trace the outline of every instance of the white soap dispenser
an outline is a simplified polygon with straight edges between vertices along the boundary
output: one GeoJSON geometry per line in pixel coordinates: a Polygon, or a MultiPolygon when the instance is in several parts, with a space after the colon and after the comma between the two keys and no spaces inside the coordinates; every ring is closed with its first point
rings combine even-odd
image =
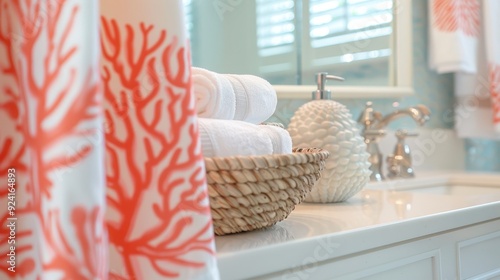
{"type": "Polygon", "coordinates": [[[321,177],[305,200],[307,202],[315,202],[328,203],[345,201],[360,191],[369,180],[370,170],[369,155],[366,150],[366,145],[358,130],[357,125],[348,109],[343,105],[331,99],[331,92],[325,89],[326,80],[330,79],[343,81],[343,78],[323,73],[316,74],[317,90],[312,93],[313,100],[301,106],[294,114],[288,127],[294,147],[304,148],[311,147],[318,147],[328,151],[330,155],[326,162],[325,168],[322,172],[321,177]]]}

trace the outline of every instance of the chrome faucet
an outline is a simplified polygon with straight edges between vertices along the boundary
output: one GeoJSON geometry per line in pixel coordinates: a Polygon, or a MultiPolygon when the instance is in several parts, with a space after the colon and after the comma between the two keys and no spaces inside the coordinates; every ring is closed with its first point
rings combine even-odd
{"type": "MultiPolygon", "coordinates": [[[[430,118],[430,111],[424,104],[397,110],[385,116],[379,112],[374,110],[372,106],[372,102],[367,102],[365,108],[359,116],[358,122],[363,125],[362,134],[367,145],[367,150],[370,155],[369,160],[371,165],[370,169],[372,172],[370,179],[373,181],[380,181],[384,180],[382,169],[383,157],[378,146],[378,139],[386,135],[385,129],[392,121],[404,116],[410,116],[417,124],[422,125],[426,123],[430,118]]],[[[411,156],[408,149],[408,153],[397,153],[398,149],[395,149],[395,154],[390,156],[387,160],[389,164],[389,178],[410,177],[414,176],[413,169],[411,166],[411,156]],[[400,157],[404,154],[404,158],[400,157]]],[[[396,137],[401,138],[400,144],[405,136],[414,136],[406,132],[399,132],[396,137]]],[[[406,148],[408,146],[402,145],[406,148]]]]}
{"type": "MultiPolygon", "coordinates": [[[[376,121],[370,129],[380,129],[384,128],[392,121],[406,115],[412,117],[415,122],[421,126],[427,122],[430,118],[430,110],[424,105],[419,104],[414,107],[410,107],[403,109],[397,110],[387,115],[381,119],[376,121]]],[[[367,105],[371,106],[371,102],[368,102],[367,105]]]]}
{"type": "Polygon", "coordinates": [[[414,171],[412,165],[412,160],[411,155],[410,148],[405,142],[405,137],[415,137],[419,135],[416,133],[410,133],[404,130],[397,130],[395,134],[397,138],[397,142],[393,153],[387,157],[388,171],[387,177],[392,178],[410,178],[414,177],[414,171]]]}

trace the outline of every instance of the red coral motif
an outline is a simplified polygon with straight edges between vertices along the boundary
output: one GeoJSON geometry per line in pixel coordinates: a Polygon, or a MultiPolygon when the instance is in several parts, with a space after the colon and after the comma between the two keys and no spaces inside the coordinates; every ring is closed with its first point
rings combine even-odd
{"type": "MultiPolygon", "coordinates": [[[[199,146],[190,76],[189,53],[173,36],[167,44],[167,31],[140,24],[137,28],[131,25],[119,27],[116,21],[103,19],[103,54],[106,64],[103,70],[104,91],[107,108],[105,112],[107,133],[106,148],[108,165],[107,180],[109,186],[108,203],[119,215],[119,219],[109,222],[112,243],[120,252],[127,278],[112,272],[109,277],[120,279],[140,278],[139,259],[144,260],[161,276],[180,276],[182,268],[197,268],[205,266],[202,260],[191,257],[202,252],[213,256],[213,237],[205,183],[203,160],[199,146]],[[146,224],[141,211],[152,214],[146,224]],[[133,47],[137,40],[141,40],[142,48],[133,47]],[[119,89],[112,85],[116,78],[120,84],[119,89]]],[[[87,145],[68,155],[47,152],[69,138],[82,137],[97,132],[82,124],[97,120],[99,116],[100,85],[95,82],[95,67],[84,73],[70,62],[81,51],[78,45],[71,45],[69,38],[80,10],[79,5],[64,1],[54,3],[48,1],[2,1],[0,27],[0,49],[8,59],[0,61],[2,74],[0,88],[0,118],[12,126],[5,137],[0,137],[0,178],[6,178],[8,168],[14,166],[26,181],[23,186],[22,207],[17,211],[18,215],[36,217],[35,227],[40,229],[42,236],[34,236],[39,231],[29,228],[20,228],[17,234],[18,240],[37,240],[43,244],[43,251],[35,244],[21,242],[17,250],[22,261],[19,272],[22,277],[42,278],[45,272],[56,272],[68,279],[104,278],[105,268],[99,265],[103,258],[104,230],[98,230],[102,225],[102,208],[96,206],[91,209],[77,204],[68,209],[44,207],[43,203],[53,200],[57,184],[51,175],[59,168],[75,167],[92,153],[94,146],[87,145]],[[23,28],[23,33],[14,46],[12,28],[15,23],[23,28]],[[76,88],[75,80],[83,75],[87,76],[80,89],[76,88]],[[67,108],[62,117],[53,118],[63,105],[67,108]],[[64,74],[66,83],[61,86],[60,82],[64,74]],[[67,94],[71,90],[78,90],[78,94],[67,94]],[[71,213],[69,221],[63,213],[71,213]]],[[[5,241],[8,232],[2,227],[0,240],[5,241]]],[[[0,194],[5,195],[8,191],[2,186],[0,194]]]]}
{"type": "Polygon", "coordinates": [[[106,267],[103,263],[96,262],[96,257],[102,260],[106,259],[106,254],[102,249],[107,249],[102,227],[103,211],[100,207],[95,207],[89,211],[82,207],[76,206],[71,211],[71,223],[73,230],[71,233],[64,232],[60,211],[50,211],[43,230],[46,241],[55,257],[51,258],[49,263],[44,264],[45,269],[49,270],[64,271],[66,279],[104,279],[106,274],[106,267]],[[67,236],[75,236],[78,241],[76,247],[67,236]],[[77,253],[81,249],[81,254],[77,253]]]}
{"type": "Polygon", "coordinates": [[[491,96],[493,105],[493,109],[494,117],[493,122],[496,124],[500,124],[500,65],[491,63],[489,65],[489,72],[490,92],[491,96]]]}
{"type": "Polygon", "coordinates": [[[141,22],[137,27],[127,24],[121,27],[116,20],[101,17],[101,35],[102,53],[105,61],[102,72],[104,84],[106,124],[108,128],[106,135],[108,197],[108,207],[115,216],[110,218],[108,224],[110,242],[119,252],[125,273],[111,268],[110,279],[140,279],[145,277],[138,260],[146,261],[156,274],[165,277],[179,277],[182,270],[205,267],[203,262],[188,255],[193,252],[203,252],[213,257],[213,236],[207,196],[202,154],[198,146],[198,131],[194,119],[196,114],[191,89],[189,51],[179,45],[177,38],[171,36],[168,43],[167,30],[158,30],[141,22]]]}
{"type": "MultiPolygon", "coordinates": [[[[96,65],[85,70],[70,61],[81,53],[79,46],[71,43],[70,36],[75,28],[75,20],[81,9],[79,4],[66,1],[3,1],[0,10],[0,53],[0,57],[7,57],[5,61],[0,60],[0,99],[0,118],[7,118],[7,135],[0,137],[0,177],[5,183],[8,168],[15,168],[18,181],[16,214],[20,221],[29,217],[36,217],[36,223],[28,225],[18,224],[16,238],[18,261],[17,271],[22,277],[43,279],[45,272],[56,270],[67,279],[78,279],[103,278],[104,272],[98,270],[97,264],[102,262],[101,253],[95,249],[106,247],[104,230],[97,236],[94,226],[104,226],[103,210],[96,206],[89,215],[83,206],[68,205],[68,207],[51,209],[50,203],[54,196],[54,173],[56,169],[78,168],[78,164],[87,158],[94,148],[91,144],[71,154],[48,152],[67,140],[97,132],[85,124],[99,119],[100,87],[96,65]],[[74,219],[72,224],[68,223],[59,216],[58,212],[71,212],[74,219]],[[81,75],[86,77],[80,89],[75,82],[81,75]],[[43,232],[42,236],[35,236],[37,226],[43,232]],[[71,230],[77,233],[77,242],[69,236],[74,235],[71,230]],[[20,31],[13,32],[15,26],[20,27],[20,31]],[[41,253],[34,248],[45,248],[41,253]],[[66,108],[62,115],[61,108],[66,108]],[[36,272],[35,267],[42,268],[36,272]]],[[[2,250],[2,273],[6,271],[4,258],[6,254],[2,250]]],[[[1,228],[1,241],[6,237],[5,227],[1,228]]],[[[0,193],[5,198],[6,191],[3,184],[0,193]]],[[[83,186],[71,186],[76,191],[83,186]]]]}
{"type": "MultiPolygon", "coordinates": [[[[25,146],[19,143],[22,139],[21,127],[18,125],[20,122],[19,93],[16,85],[17,81],[17,76],[14,68],[13,51],[11,47],[13,41],[11,37],[12,31],[12,26],[8,20],[11,16],[8,16],[10,10],[8,4],[4,2],[0,2],[0,41],[0,122],[3,126],[0,130],[0,181],[5,183],[0,184],[0,198],[2,202],[0,204],[5,206],[0,209],[0,216],[2,223],[0,230],[0,241],[2,245],[0,248],[0,279],[9,279],[15,276],[7,270],[10,266],[7,262],[8,258],[7,255],[9,248],[8,243],[10,231],[4,224],[8,217],[7,204],[8,185],[6,184],[10,168],[15,168],[17,177],[25,175],[26,167],[23,160],[26,151],[25,146]]],[[[22,238],[24,232],[18,230],[15,238],[22,238]]],[[[17,248],[16,253],[19,254],[23,248],[17,248]]],[[[18,189],[21,182],[16,182],[18,189]]],[[[19,202],[16,206],[20,206],[19,202]]]]}
{"type": "Polygon", "coordinates": [[[478,37],[480,26],[480,5],[478,0],[434,0],[432,8],[432,12],[434,13],[434,25],[440,30],[446,32],[451,32],[460,31],[469,36],[478,37]]]}

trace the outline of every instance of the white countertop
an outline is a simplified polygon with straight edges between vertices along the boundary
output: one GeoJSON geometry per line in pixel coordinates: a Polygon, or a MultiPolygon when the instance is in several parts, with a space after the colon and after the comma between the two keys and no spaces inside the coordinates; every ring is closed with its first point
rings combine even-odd
{"type": "Polygon", "coordinates": [[[491,175],[449,174],[447,175],[424,176],[414,179],[370,184],[355,196],[343,203],[327,204],[312,204],[304,203],[297,206],[287,219],[267,229],[237,234],[216,237],[217,258],[222,279],[241,279],[305,265],[305,256],[314,256],[316,261],[324,260],[355,253],[390,244],[404,241],[472,224],[500,218],[500,175],[491,175]],[[444,188],[405,190],[417,186],[442,186],[444,188]],[[446,189],[445,185],[454,185],[446,189]]]}

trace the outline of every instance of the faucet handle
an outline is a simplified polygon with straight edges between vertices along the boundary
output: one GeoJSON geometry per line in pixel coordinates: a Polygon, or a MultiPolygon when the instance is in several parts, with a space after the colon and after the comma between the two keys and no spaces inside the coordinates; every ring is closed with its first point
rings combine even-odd
{"type": "Polygon", "coordinates": [[[365,108],[361,113],[358,119],[358,123],[363,124],[365,128],[366,129],[372,125],[375,121],[383,119],[382,118],[382,116],[380,112],[374,110],[373,107],[373,103],[369,101],[365,104],[365,108]]]}
{"type": "Polygon", "coordinates": [[[375,139],[379,137],[382,137],[386,135],[386,132],[384,130],[380,130],[368,129],[369,130],[364,130],[362,133],[365,138],[368,138],[375,139]]]}
{"type": "Polygon", "coordinates": [[[415,137],[419,135],[417,132],[409,132],[405,130],[401,130],[401,129],[396,131],[395,136],[396,136],[398,140],[403,140],[407,137],[415,137]]]}
{"type": "Polygon", "coordinates": [[[362,136],[364,137],[364,141],[367,146],[366,149],[370,156],[369,156],[368,160],[370,164],[370,171],[372,171],[370,176],[370,180],[375,181],[380,181],[384,180],[384,175],[383,177],[382,171],[383,157],[379,149],[377,142],[378,138],[385,136],[386,132],[383,130],[370,129],[362,130],[362,136]]]}
{"type": "Polygon", "coordinates": [[[415,137],[419,134],[414,132],[409,132],[405,130],[397,130],[395,134],[398,140],[395,147],[393,154],[389,155],[386,159],[388,166],[388,178],[407,178],[414,177],[414,171],[412,165],[412,160],[410,148],[408,144],[404,141],[406,137],[415,137]]]}

